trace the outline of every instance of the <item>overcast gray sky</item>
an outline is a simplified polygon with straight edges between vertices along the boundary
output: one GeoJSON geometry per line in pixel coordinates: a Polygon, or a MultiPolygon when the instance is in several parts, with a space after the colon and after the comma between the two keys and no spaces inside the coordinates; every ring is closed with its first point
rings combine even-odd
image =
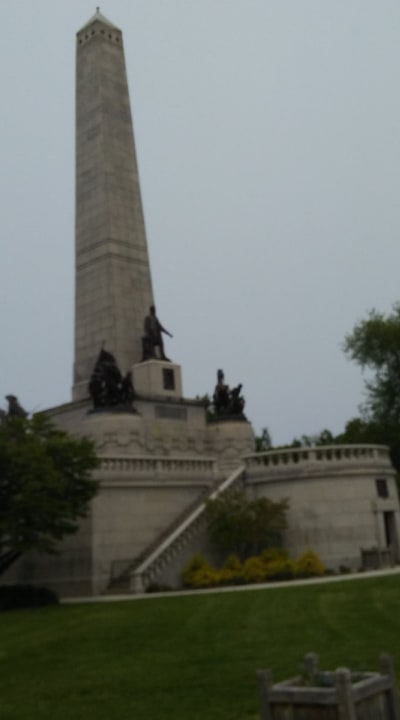
{"type": "MultiPolygon", "coordinates": [[[[318,432],[326,427],[338,433],[362,400],[363,379],[358,368],[347,362],[340,347],[345,335],[372,306],[385,312],[399,299],[400,233],[400,2],[392,0],[109,0],[100,10],[123,31],[154,290],[159,317],[175,338],[166,342],[167,354],[183,366],[184,393],[189,397],[213,391],[216,369],[223,367],[228,384],[243,382],[247,414],[257,431],[267,425],[275,445],[289,441],[296,435],[318,432]]],[[[1,185],[0,316],[0,407],[4,395],[13,391],[31,412],[70,400],[73,356],[74,237],[74,133],[75,33],[95,11],[95,3],[83,0],[0,0],[1,19],[0,68],[2,110],[0,114],[1,185]]]]}

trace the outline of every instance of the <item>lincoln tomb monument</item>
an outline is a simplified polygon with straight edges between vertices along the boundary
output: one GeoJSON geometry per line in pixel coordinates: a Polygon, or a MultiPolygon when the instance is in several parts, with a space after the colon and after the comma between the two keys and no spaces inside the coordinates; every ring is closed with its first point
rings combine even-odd
{"type": "Polygon", "coordinates": [[[153,583],[179,586],[181,569],[195,551],[210,552],[205,534],[204,503],[209,498],[238,486],[252,497],[289,498],[288,523],[285,544],[294,556],[312,547],[328,567],[359,568],[366,548],[389,552],[392,562],[399,561],[399,508],[393,470],[386,447],[373,445],[302,448],[254,454],[254,432],[245,415],[241,386],[230,390],[220,369],[215,389],[216,419],[208,420],[204,402],[184,397],[182,369],[173,354],[173,341],[161,323],[163,308],[158,308],[152,284],[121,30],[97,11],[76,35],[76,233],[75,350],[72,401],[46,411],[60,427],[76,435],[87,435],[95,441],[101,463],[94,475],[100,480],[100,490],[77,534],[63,542],[59,556],[26,555],[3,577],[3,581],[47,584],[63,596],[91,595],[106,592],[143,592],[153,583]]]}

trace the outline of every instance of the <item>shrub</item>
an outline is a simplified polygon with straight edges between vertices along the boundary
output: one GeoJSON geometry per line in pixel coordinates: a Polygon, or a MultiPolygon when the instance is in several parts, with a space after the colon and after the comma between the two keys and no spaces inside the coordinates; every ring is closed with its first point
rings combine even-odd
{"type": "Polygon", "coordinates": [[[219,572],[209,564],[201,553],[196,553],[189,562],[188,566],[184,569],[182,574],[183,582],[186,587],[197,588],[203,588],[214,587],[219,584],[219,572]]]}
{"type": "Polygon", "coordinates": [[[237,490],[230,490],[207,502],[206,510],[207,530],[210,541],[219,552],[225,554],[234,552],[242,558],[256,555],[269,545],[279,542],[283,531],[286,527],[286,512],[289,504],[286,499],[276,502],[266,498],[249,499],[243,491],[237,490]]]}
{"type": "Polygon", "coordinates": [[[221,569],[217,571],[218,577],[218,585],[238,585],[243,584],[243,566],[240,558],[236,555],[230,555],[225,561],[221,569]]]}
{"type": "Polygon", "coordinates": [[[31,608],[52,605],[57,605],[59,601],[57,595],[52,591],[44,587],[37,587],[26,585],[16,585],[14,586],[4,586],[0,587],[0,611],[7,611],[17,609],[31,608]]]}
{"type": "Polygon", "coordinates": [[[258,583],[266,581],[266,568],[260,556],[254,556],[247,559],[244,564],[242,576],[245,581],[249,583],[258,583]]]}
{"type": "Polygon", "coordinates": [[[225,569],[240,573],[241,572],[243,567],[240,559],[238,555],[232,554],[231,553],[225,561],[223,567],[223,569],[225,569]]]}
{"type": "Polygon", "coordinates": [[[294,561],[289,558],[282,557],[274,561],[272,561],[265,565],[266,580],[288,580],[292,579],[295,575],[295,565],[294,561]]]}
{"type": "Polygon", "coordinates": [[[301,555],[299,559],[295,563],[295,573],[296,577],[305,578],[310,577],[321,576],[325,574],[326,569],[319,557],[318,554],[311,550],[308,550],[301,555]]]}
{"type": "Polygon", "coordinates": [[[222,586],[264,582],[269,581],[289,580],[295,577],[302,578],[321,576],[327,572],[325,567],[316,553],[309,549],[297,561],[293,561],[290,557],[287,550],[283,548],[267,548],[261,555],[248,558],[243,564],[237,555],[230,555],[220,570],[215,569],[199,552],[194,555],[183,572],[183,581],[185,586],[196,589],[222,586]]]}
{"type": "Polygon", "coordinates": [[[190,587],[197,589],[202,589],[214,587],[218,586],[220,580],[219,576],[219,572],[209,565],[204,567],[200,568],[193,574],[190,587]]]}
{"type": "Polygon", "coordinates": [[[223,565],[218,574],[219,580],[219,584],[223,586],[226,585],[243,584],[243,566],[240,558],[236,555],[231,554],[226,560],[223,565]]]}
{"type": "Polygon", "coordinates": [[[270,547],[265,549],[261,554],[261,559],[265,565],[279,561],[289,560],[289,554],[287,550],[283,548],[270,547]]]}

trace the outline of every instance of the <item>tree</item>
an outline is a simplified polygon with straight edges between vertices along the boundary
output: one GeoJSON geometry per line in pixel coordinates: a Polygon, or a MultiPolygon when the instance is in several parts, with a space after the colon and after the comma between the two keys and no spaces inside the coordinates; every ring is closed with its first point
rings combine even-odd
{"type": "Polygon", "coordinates": [[[391,315],[386,316],[374,310],[370,311],[367,319],[358,323],[350,334],[345,337],[344,350],[349,357],[360,365],[362,369],[372,370],[373,378],[366,381],[367,400],[364,406],[364,412],[367,418],[384,425],[400,425],[400,304],[393,306],[393,311],[391,315]]]}
{"type": "Polygon", "coordinates": [[[87,439],[76,439],[54,426],[47,416],[41,414],[29,419],[21,417],[9,417],[0,422],[0,575],[25,552],[33,550],[42,553],[55,553],[62,538],[78,529],[80,519],[87,514],[90,501],[96,492],[98,484],[91,476],[91,472],[98,464],[93,443],[87,439]]]}
{"type": "Polygon", "coordinates": [[[288,500],[274,502],[266,498],[261,498],[253,500],[247,498],[243,491],[233,490],[225,493],[213,500],[208,502],[206,513],[208,533],[211,541],[218,551],[226,555],[233,553],[244,559],[252,555],[260,553],[265,547],[280,545],[282,533],[286,526],[286,511],[288,507],[288,500]]]}
{"type": "Polygon", "coordinates": [[[363,416],[349,422],[340,440],[350,442],[372,442],[390,444],[392,461],[398,471],[400,467],[400,304],[395,304],[391,314],[386,316],[374,310],[369,312],[367,319],[360,321],[345,339],[344,350],[349,357],[360,365],[362,369],[371,371],[372,375],[365,383],[367,398],[361,409],[363,416]]]}
{"type": "Polygon", "coordinates": [[[267,428],[264,428],[261,435],[255,437],[255,452],[258,452],[262,453],[271,450],[281,450],[301,448],[310,448],[314,446],[327,445],[331,445],[341,441],[334,436],[330,430],[326,429],[322,430],[320,433],[312,435],[307,435],[303,434],[300,438],[294,438],[291,443],[279,446],[273,446],[269,432],[267,428]]]}
{"type": "MultiPolygon", "coordinates": [[[[310,436],[304,435],[293,440],[291,444],[277,449],[304,447],[319,445],[372,443],[389,445],[392,463],[396,469],[400,472],[400,303],[394,305],[391,314],[385,315],[374,310],[368,313],[367,318],[359,322],[345,338],[343,349],[349,358],[359,364],[362,369],[370,372],[365,383],[366,391],[366,402],[361,407],[361,416],[348,421],[343,432],[335,436],[327,429],[318,434],[310,436]]],[[[256,438],[256,451],[262,450],[261,438],[256,438]]]]}
{"type": "Polygon", "coordinates": [[[329,445],[334,444],[336,440],[331,431],[327,429],[325,429],[318,434],[312,435],[302,435],[301,438],[294,438],[291,445],[288,447],[299,448],[306,447],[310,448],[314,446],[329,445]]]}
{"type": "Polygon", "coordinates": [[[200,400],[203,404],[205,408],[206,412],[206,418],[207,422],[216,420],[216,415],[215,410],[212,399],[210,397],[207,393],[201,397],[196,395],[196,400],[200,400]]]}
{"type": "Polygon", "coordinates": [[[261,435],[255,437],[255,452],[264,452],[272,449],[272,442],[270,434],[268,428],[264,427],[261,432],[261,435]]]}

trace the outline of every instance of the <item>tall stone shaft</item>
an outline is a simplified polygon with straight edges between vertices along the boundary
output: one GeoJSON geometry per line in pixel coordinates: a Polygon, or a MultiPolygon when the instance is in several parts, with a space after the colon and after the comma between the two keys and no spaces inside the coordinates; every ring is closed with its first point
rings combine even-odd
{"type": "Polygon", "coordinates": [[[75,302],[75,354],[73,400],[88,396],[87,385],[102,343],[114,355],[123,373],[141,359],[141,338],[143,334],[143,320],[153,300],[151,277],[144,222],[121,31],[98,12],[77,34],[76,91],[76,279],[75,302]]]}

